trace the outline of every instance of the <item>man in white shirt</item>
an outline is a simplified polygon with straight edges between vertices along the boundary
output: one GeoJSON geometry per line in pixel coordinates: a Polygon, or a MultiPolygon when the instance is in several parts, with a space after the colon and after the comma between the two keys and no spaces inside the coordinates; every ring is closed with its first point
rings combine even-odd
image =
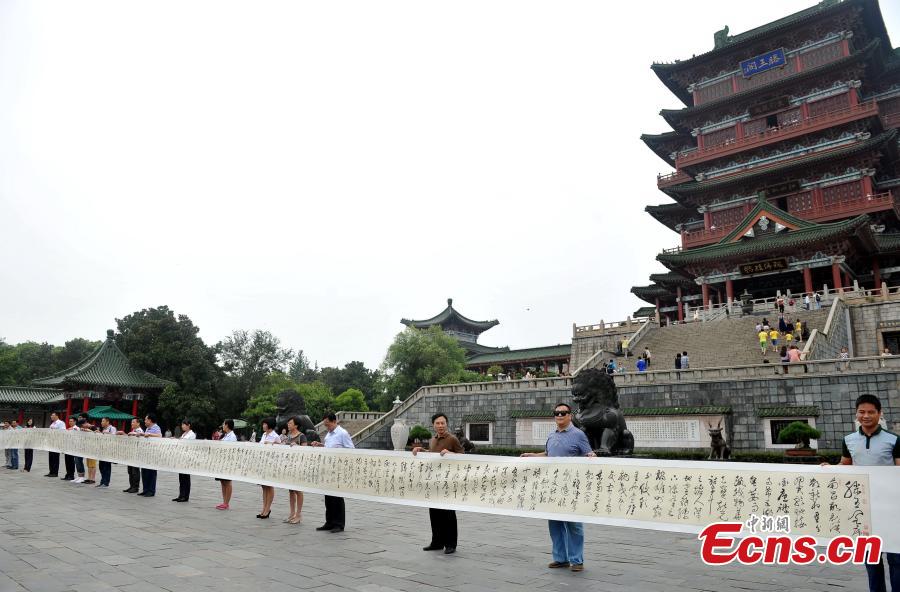
{"type": "MultiPolygon", "coordinates": [[[[180,502],[185,502],[189,501],[191,486],[191,479],[190,474],[183,474],[179,473],[179,495],[171,501],[180,502]]],[[[180,437],[181,440],[195,440],[196,436],[192,429],[192,424],[190,420],[184,419],[181,424],[182,433],[180,437]]]]}
{"type": "MultiPolygon", "coordinates": [[[[147,497],[151,497],[155,496],[156,490],[157,470],[153,469],[141,468],[141,477],[143,484],[143,491],[137,494],[138,496],[147,497]]],[[[156,415],[153,413],[147,413],[144,422],[146,428],[141,436],[146,438],[155,437],[162,437],[162,432],[156,420],[156,415]]]]}
{"type": "MultiPolygon", "coordinates": [[[[59,452],[48,452],[48,458],[49,472],[44,477],[58,477],[59,463],[59,452]]],[[[51,419],[51,423],[48,429],[59,430],[65,430],[65,423],[61,420],[56,412],[52,412],[50,417],[51,419]]]]}
{"type": "MultiPolygon", "coordinates": [[[[101,477],[101,482],[95,487],[100,487],[104,488],[109,487],[111,478],[111,462],[102,460],[99,460],[99,469],[101,477]]],[[[117,431],[108,417],[101,418],[101,434],[108,435],[115,435],[117,431]]]]}
{"type": "MultiPolygon", "coordinates": [[[[122,492],[131,493],[138,493],[140,485],[140,468],[135,466],[128,466],[127,470],[129,478],[129,487],[122,492]]],[[[131,429],[126,435],[133,437],[140,437],[143,433],[139,419],[133,418],[131,421],[131,429]]]]}
{"type": "MultiPolygon", "coordinates": [[[[310,445],[328,448],[355,448],[352,439],[347,431],[338,425],[336,415],[330,411],[323,419],[323,423],[328,431],[323,443],[313,441],[310,445]]],[[[327,496],[325,496],[326,511],[325,524],[315,529],[321,531],[327,530],[333,533],[343,532],[345,525],[345,507],[343,497],[327,496]]]]}

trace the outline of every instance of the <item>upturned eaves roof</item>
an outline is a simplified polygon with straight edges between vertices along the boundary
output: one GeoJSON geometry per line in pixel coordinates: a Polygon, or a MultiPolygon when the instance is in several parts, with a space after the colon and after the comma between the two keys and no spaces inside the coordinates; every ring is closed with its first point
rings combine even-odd
{"type": "Polygon", "coordinates": [[[454,309],[452,305],[452,299],[448,299],[448,306],[440,313],[432,318],[421,320],[402,319],[401,323],[408,326],[421,329],[436,325],[443,325],[453,320],[471,328],[476,332],[480,333],[499,324],[499,320],[481,321],[475,321],[464,316],[454,309]]]}

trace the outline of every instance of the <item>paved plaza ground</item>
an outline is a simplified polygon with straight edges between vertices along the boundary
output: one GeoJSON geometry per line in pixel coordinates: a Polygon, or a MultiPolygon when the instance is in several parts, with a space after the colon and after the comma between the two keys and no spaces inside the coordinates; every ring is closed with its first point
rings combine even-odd
{"type": "Polygon", "coordinates": [[[143,498],[120,491],[128,486],[125,467],[114,464],[112,487],[103,489],[45,478],[47,453],[36,452],[34,470],[29,474],[0,469],[0,592],[94,592],[116,590],[124,592],[170,592],[309,590],[339,592],[538,590],[581,591],[688,591],[769,590],[783,592],[866,590],[864,567],[849,566],[759,567],[731,566],[713,569],[700,563],[696,536],[631,529],[586,525],[585,572],[546,569],[551,554],[546,521],[467,513],[459,513],[460,544],[456,556],[420,551],[431,537],[425,509],[347,500],[347,531],[335,534],[314,531],[323,521],[324,507],[321,495],[306,495],[303,524],[295,526],[282,523],[287,514],[287,492],[278,489],[271,520],[255,519],[261,504],[258,486],[235,482],[231,511],[216,511],[220,486],[211,479],[194,477],[190,503],[172,503],[178,491],[176,474],[160,473],[156,498],[143,498]]]}

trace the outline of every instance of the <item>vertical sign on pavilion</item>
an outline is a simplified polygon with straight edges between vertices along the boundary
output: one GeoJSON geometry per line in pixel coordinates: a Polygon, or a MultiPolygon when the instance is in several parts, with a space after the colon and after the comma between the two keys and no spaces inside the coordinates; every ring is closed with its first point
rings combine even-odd
{"type": "Polygon", "coordinates": [[[900,222],[895,194],[900,186],[897,128],[900,124],[900,49],[892,47],[876,0],[827,1],[739,35],[729,36],[727,29],[716,33],[712,51],[668,64],[653,64],[652,70],[686,107],[660,111],[673,130],[641,139],[675,171],[658,177],[658,188],[674,201],[645,208],[654,218],[679,234],[680,244],[656,256],[669,272],[651,275],[652,284],[631,288],[634,294],[656,307],[663,319],[683,321],[686,305],[706,307],[734,300],[744,289],[757,298],[774,296],[776,292],[808,293],[827,285],[831,289],[846,289],[855,281],[867,288],[880,290],[883,274],[900,270],[900,222]]]}

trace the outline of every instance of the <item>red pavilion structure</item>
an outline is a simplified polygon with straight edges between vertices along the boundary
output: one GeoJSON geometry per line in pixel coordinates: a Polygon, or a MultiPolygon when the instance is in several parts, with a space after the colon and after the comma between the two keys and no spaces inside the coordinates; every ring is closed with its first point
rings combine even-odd
{"type": "Polygon", "coordinates": [[[643,142],[675,171],[658,177],[657,185],[672,201],[645,208],[652,217],[679,235],[680,243],[656,256],[668,270],[651,276],[649,285],[632,287],[633,294],[654,306],[662,319],[684,321],[684,305],[709,307],[734,301],[744,290],[757,299],[778,293],[807,294],[824,286],[841,291],[854,283],[879,291],[884,278],[900,269],[900,235],[898,131],[900,124],[900,48],[892,48],[877,0],[826,0],[810,8],[732,37],[727,28],[714,34],[714,49],[686,60],[652,64],[652,70],[685,106],[660,112],[673,131],[642,137],[643,142]]]}

